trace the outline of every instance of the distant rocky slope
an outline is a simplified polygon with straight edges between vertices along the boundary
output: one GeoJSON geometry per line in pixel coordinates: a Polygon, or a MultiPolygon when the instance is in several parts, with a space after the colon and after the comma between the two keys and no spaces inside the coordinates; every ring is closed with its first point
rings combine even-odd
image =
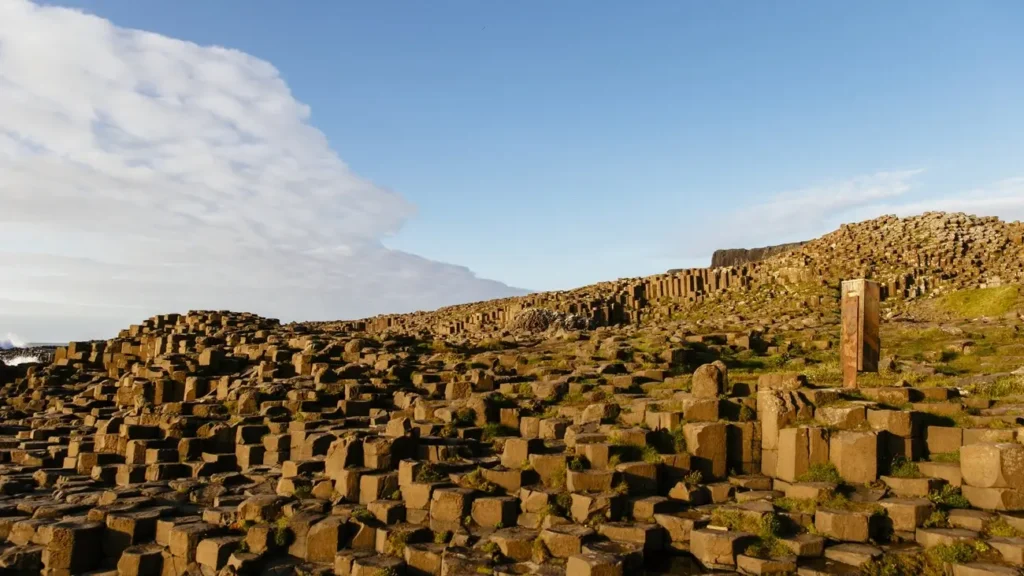
{"type": "Polygon", "coordinates": [[[736,266],[754,262],[759,262],[776,255],[799,248],[807,243],[805,242],[792,243],[751,249],[728,249],[716,250],[712,257],[711,267],[716,268],[736,266]]]}
{"type": "Polygon", "coordinates": [[[355,322],[314,324],[329,329],[363,329],[376,333],[390,330],[417,331],[453,336],[469,332],[500,332],[517,323],[517,317],[527,310],[541,308],[566,316],[581,317],[591,326],[635,324],[685,318],[697,321],[711,317],[721,320],[735,315],[754,318],[835,311],[840,280],[863,277],[883,283],[883,296],[891,303],[941,294],[950,289],[991,286],[1024,281],[1024,223],[1006,223],[997,218],[945,213],[928,213],[908,218],[889,216],[843,226],[834,232],[786,250],[779,247],[764,249],[778,252],[762,260],[724,267],[675,270],[659,275],[599,283],[572,290],[552,292],[453,306],[429,312],[379,316],[355,322]]]}

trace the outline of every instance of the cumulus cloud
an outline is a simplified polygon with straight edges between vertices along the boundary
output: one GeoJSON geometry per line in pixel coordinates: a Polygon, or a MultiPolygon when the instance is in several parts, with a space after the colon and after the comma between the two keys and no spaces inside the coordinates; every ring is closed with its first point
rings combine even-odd
{"type": "Polygon", "coordinates": [[[1010,178],[985,187],[943,195],[930,195],[922,199],[909,199],[910,193],[922,188],[917,179],[924,169],[881,172],[819,184],[801,189],[769,195],[764,201],[740,208],[719,220],[730,224],[705,229],[689,245],[694,254],[706,255],[719,248],[757,247],[794,241],[809,240],[836,229],[841,224],[866,220],[889,214],[909,216],[931,211],[962,212],[985,216],[997,216],[1008,221],[1024,219],[1024,178],[1010,178]]]}
{"type": "Polygon", "coordinates": [[[0,174],[0,319],[28,314],[85,316],[130,323],[152,314],[198,308],[235,308],[287,319],[353,318],[394,311],[407,311],[522,293],[500,283],[478,278],[468,269],[385,248],[381,240],[396,232],[415,211],[401,196],[356,175],[333,151],[324,135],[310,124],[310,109],[295,99],[272,64],[232,49],[202,46],[142,31],[120,28],[106,20],[70,9],[38,6],[26,0],[0,1],[0,174]]]}

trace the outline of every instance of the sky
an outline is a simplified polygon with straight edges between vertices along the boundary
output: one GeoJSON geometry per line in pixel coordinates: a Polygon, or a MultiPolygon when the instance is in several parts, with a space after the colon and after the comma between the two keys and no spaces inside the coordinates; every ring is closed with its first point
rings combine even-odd
{"type": "Polygon", "coordinates": [[[0,0],[0,276],[0,333],[31,342],[102,338],[154,314],[193,309],[237,309],[289,320],[365,317],[663,272],[670,268],[705,266],[716,248],[750,247],[809,239],[850,221],[947,209],[1024,220],[1024,3],[1007,1],[739,2],[565,0],[560,2],[401,1],[321,2],[158,0],[0,0]]]}

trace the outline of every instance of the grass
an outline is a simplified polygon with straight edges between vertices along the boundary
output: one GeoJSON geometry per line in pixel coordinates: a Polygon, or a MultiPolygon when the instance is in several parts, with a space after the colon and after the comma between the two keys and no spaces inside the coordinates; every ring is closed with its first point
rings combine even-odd
{"type": "Polygon", "coordinates": [[[454,413],[453,421],[456,426],[471,426],[475,424],[476,416],[475,410],[471,408],[461,408],[454,413]]]}
{"type": "Polygon", "coordinates": [[[961,542],[949,545],[939,545],[929,550],[930,553],[943,562],[948,563],[965,564],[977,560],[979,555],[989,551],[990,547],[982,541],[976,541],[971,543],[961,542]]]}
{"type": "Polygon", "coordinates": [[[944,463],[960,463],[960,454],[958,449],[957,451],[932,454],[929,458],[931,462],[944,463]]]}
{"type": "Polygon", "coordinates": [[[483,478],[481,469],[478,468],[462,477],[462,484],[467,487],[488,494],[494,494],[499,491],[499,487],[483,478]]]}
{"type": "Polygon", "coordinates": [[[818,503],[811,499],[800,499],[784,497],[775,499],[771,502],[778,508],[790,512],[797,512],[805,514],[812,514],[818,509],[818,503]]]}
{"type": "Polygon", "coordinates": [[[899,478],[921,478],[922,475],[917,465],[913,462],[902,456],[898,456],[893,459],[889,476],[899,478]]]}
{"type": "Polygon", "coordinates": [[[572,471],[581,472],[589,468],[590,466],[588,461],[586,457],[579,455],[574,455],[571,459],[567,460],[567,468],[572,471]]]}
{"type": "Polygon", "coordinates": [[[1024,536],[1024,533],[1010,525],[1002,518],[999,518],[985,525],[985,533],[991,537],[996,537],[1019,538],[1024,536]]]}
{"type": "Polygon", "coordinates": [[[685,485],[691,486],[695,486],[700,485],[703,481],[703,476],[701,471],[697,470],[691,472],[685,476],[683,480],[685,485]]]}
{"type": "Polygon", "coordinates": [[[923,524],[923,528],[945,528],[949,527],[948,520],[948,513],[943,510],[937,510],[932,512],[923,524]]]}
{"type": "Polygon", "coordinates": [[[745,550],[745,554],[761,558],[766,558],[786,556],[791,554],[788,548],[778,540],[782,524],[780,518],[774,513],[769,512],[758,517],[751,514],[746,514],[736,509],[724,507],[717,507],[713,512],[711,520],[714,525],[726,527],[730,530],[752,533],[758,536],[758,543],[750,546],[745,550]]]}
{"type": "Polygon", "coordinates": [[[811,465],[807,472],[801,475],[797,478],[797,482],[823,482],[837,484],[842,484],[843,481],[835,465],[831,463],[825,464],[815,464],[811,465]]]}
{"type": "Polygon", "coordinates": [[[946,484],[939,489],[932,491],[929,495],[929,499],[938,506],[946,509],[953,508],[966,509],[971,507],[969,502],[961,493],[960,489],[946,484]]]}
{"type": "Polygon", "coordinates": [[[1020,297],[1019,287],[1015,285],[1009,285],[1000,287],[959,290],[940,297],[935,304],[939,310],[955,318],[970,319],[982,317],[998,317],[1013,311],[1020,297]]]}
{"type": "Polygon", "coordinates": [[[1000,398],[1012,396],[1024,395],[1024,375],[1014,375],[1001,378],[991,383],[972,386],[969,391],[975,395],[990,398],[1000,398]]]}
{"type": "Polygon", "coordinates": [[[490,423],[483,426],[482,439],[488,441],[498,437],[519,436],[519,431],[511,427],[496,423],[490,423]]]}
{"type": "Polygon", "coordinates": [[[433,463],[428,462],[422,465],[417,472],[415,478],[416,482],[421,483],[430,483],[441,482],[447,479],[447,475],[442,471],[440,467],[433,463]]]}

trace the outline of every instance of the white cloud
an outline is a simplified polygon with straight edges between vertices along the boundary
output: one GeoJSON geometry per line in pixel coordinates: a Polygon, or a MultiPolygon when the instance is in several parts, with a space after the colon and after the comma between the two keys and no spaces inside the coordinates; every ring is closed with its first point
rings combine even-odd
{"type": "Polygon", "coordinates": [[[906,195],[920,187],[914,179],[925,171],[916,169],[875,173],[776,194],[761,202],[741,208],[716,220],[715,227],[705,226],[689,245],[691,252],[706,255],[719,248],[750,248],[812,239],[834,230],[841,224],[866,220],[889,214],[909,216],[931,211],[960,212],[984,216],[997,216],[1008,221],[1024,219],[1024,178],[1010,178],[986,187],[940,196],[933,196],[911,201],[906,195]]]}
{"type": "Polygon", "coordinates": [[[911,190],[913,178],[923,172],[922,169],[883,172],[820,184],[801,189],[779,193],[762,202],[742,207],[713,221],[702,230],[689,245],[693,255],[708,255],[717,248],[750,248],[809,239],[828,231],[845,221],[843,216],[878,202],[898,197],[911,190]]]}
{"type": "Polygon", "coordinates": [[[999,181],[987,187],[969,190],[959,193],[926,200],[906,203],[882,203],[869,207],[865,213],[876,215],[880,213],[908,216],[929,211],[962,212],[982,216],[996,216],[1006,221],[1024,220],[1024,177],[1016,177],[999,181]]]}
{"type": "Polygon", "coordinates": [[[200,308],[242,309],[288,319],[360,317],[384,312],[413,310],[519,293],[503,284],[480,279],[467,269],[388,249],[381,243],[415,213],[403,198],[354,174],[331,149],[325,136],[309,124],[309,109],[295,99],[273,65],[232,49],[200,46],[151,33],[120,28],[103,19],[69,9],[37,6],[25,0],[0,1],[0,245],[0,320],[33,308],[133,322],[155,313],[200,308]]]}

